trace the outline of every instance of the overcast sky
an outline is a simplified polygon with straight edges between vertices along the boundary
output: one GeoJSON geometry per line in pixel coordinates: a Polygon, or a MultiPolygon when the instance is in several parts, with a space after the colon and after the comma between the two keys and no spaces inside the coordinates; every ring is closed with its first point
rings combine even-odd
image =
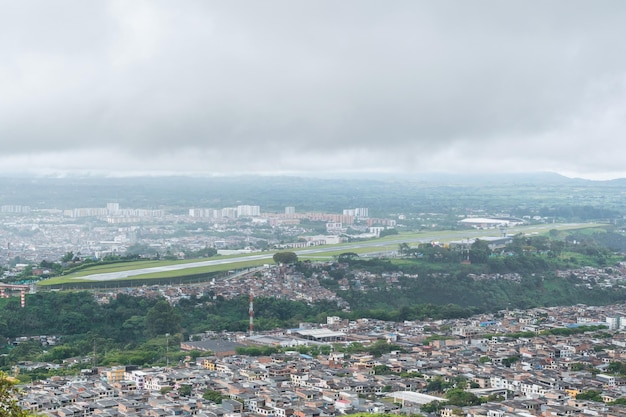
{"type": "Polygon", "coordinates": [[[124,174],[149,173],[205,173],[436,172],[519,172],[550,171],[593,179],[626,177],[626,1],[465,1],[274,0],[172,1],[0,0],[0,172],[80,172],[124,174]]]}

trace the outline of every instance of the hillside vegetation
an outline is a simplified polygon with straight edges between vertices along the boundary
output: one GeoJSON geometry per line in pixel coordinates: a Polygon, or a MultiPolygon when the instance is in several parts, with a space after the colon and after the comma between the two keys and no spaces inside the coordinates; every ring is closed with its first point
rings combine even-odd
{"type": "MultiPolygon", "coordinates": [[[[255,329],[260,331],[278,328],[292,328],[305,321],[323,323],[330,314],[353,320],[365,317],[397,321],[467,317],[478,312],[493,312],[501,309],[578,304],[598,305],[625,302],[626,292],[619,264],[623,257],[602,242],[609,242],[617,248],[625,240],[618,232],[573,232],[562,236],[554,232],[552,237],[516,237],[510,247],[493,253],[479,240],[465,253],[431,245],[403,246],[403,257],[396,259],[362,259],[356,254],[342,254],[332,263],[299,262],[292,267],[306,279],[316,275],[326,276],[320,282],[332,288],[350,304],[351,310],[340,310],[334,302],[320,302],[310,305],[303,302],[261,297],[255,299],[255,329]],[[560,270],[580,270],[586,265],[608,277],[612,285],[602,285],[574,273],[556,274],[560,270]],[[356,283],[365,274],[373,278],[365,285],[363,280],[356,283]],[[469,256],[471,264],[459,262],[469,256]],[[390,276],[396,276],[392,283],[385,280],[390,276]]],[[[60,337],[56,345],[44,348],[38,339],[23,342],[16,346],[6,344],[0,360],[0,368],[8,370],[19,361],[30,360],[60,362],[70,357],[96,354],[91,361],[78,366],[125,364],[146,365],[164,363],[166,348],[171,347],[171,361],[185,356],[176,349],[179,342],[195,334],[211,331],[246,331],[248,327],[248,296],[225,299],[210,292],[199,298],[184,299],[174,306],[159,298],[134,297],[118,293],[99,305],[91,292],[48,291],[26,295],[26,308],[20,308],[19,298],[0,299],[0,335],[6,342],[20,336],[54,335],[60,337]]],[[[35,378],[47,376],[44,371],[30,373],[35,378]]]]}

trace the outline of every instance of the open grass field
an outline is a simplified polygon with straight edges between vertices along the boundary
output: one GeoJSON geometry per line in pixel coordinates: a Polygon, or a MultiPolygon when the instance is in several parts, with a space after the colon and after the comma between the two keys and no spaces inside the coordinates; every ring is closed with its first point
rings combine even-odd
{"type": "MultiPolygon", "coordinates": [[[[273,262],[272,258],[273,252],[222,256],[212,258],[174,261],[148,261],[126,262],[103,265],[96,265],[67,275],[56,277],[38,282],[42,286],[84,282],[103,282],[173,278],[174,279],[256,267],[273,262]],[[106,273],[112,276],[101,275],[106,273]]],[[[428,231],[417,233],[404,233],[366,241],[295,250],[301,260],[330,260],[342,253],[353,252],[363,256],[397,251],[400,243],[406,242],[413,246],[421,242],[435,241],[446,242],[467,238],[485,236],[499,236],[502,232],[496,229],[489,230],[437,231],[428,231]]],[[[546,225],[521,226],[507,229],[508,234],[525,233],[542,234],[554,229],[561,231],[580,229],[593,229],[602,227],[602,224],[550,224],[546,225]]]]}

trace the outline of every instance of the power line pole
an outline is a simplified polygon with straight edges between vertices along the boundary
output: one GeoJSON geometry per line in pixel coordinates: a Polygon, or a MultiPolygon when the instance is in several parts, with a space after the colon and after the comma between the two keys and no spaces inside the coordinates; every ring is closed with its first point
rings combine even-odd
{"type": "Polygon", "coordinates": [[[166,338],[166,371],[169,367],[169,338],[170,334],[168,333],[165,334],[166,338]]]}

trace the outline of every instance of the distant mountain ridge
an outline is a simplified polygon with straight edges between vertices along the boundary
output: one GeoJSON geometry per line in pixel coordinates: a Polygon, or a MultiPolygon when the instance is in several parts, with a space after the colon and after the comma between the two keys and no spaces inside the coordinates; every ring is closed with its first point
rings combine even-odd
{"type": "Polygon", "coordinates": [[[125,175],[121,174],[115,175],[75,173],[64,173],[41,175],[21,173],[7,174],[0,175],[0,179],[48,180],[118,180],[183,178],[209,180],[255,178],[260,179],[298,178],[312,180],[316,179],[323,180],[397,180],[441,183],[508,182],[540,182],[559,183],[563,182],[576,183],[592,183],[597,184],[621,182],[626,184],[626,178],[607,180],[593,180],[567,176],[554,172],[547,171],[533,172],[510,172],[476,173],[428,172],[405,173],[364,172],[325,172],[282,174],[273,175],[269,174],[208,174],[204,175],[168,174],[125,175]]]}
{"type": "Polygon", "coordinates": [[[421,211],[456,212],[464,208],[483,209],[499,212],[510,212],[512,208],[523,206],[545,207],[561,205],[581,205],[623,207],[626,193],[626,179],[599,181],[571,178],[551,172],[536,173],[476,174],[426,173],[418,174],[339,174],[335,176],[265,176],[239,175],[224,177],[199,177],[181,176],[112,178],[99,176],[68,176],[61,178],[22,176],[0,178],[0,205],[27,205],[36,208],[69,209],[79,207],[103,207],[109,202],[118,202],[124,208],[175,208],[181,212],[194,207],[218,208],[242,205],[260,205],[263,211],[281,212],[285,206],[294,206],[298,211],[309,210],[341,213],[344,208],[368,207],[372,216],[421,211]]]}

